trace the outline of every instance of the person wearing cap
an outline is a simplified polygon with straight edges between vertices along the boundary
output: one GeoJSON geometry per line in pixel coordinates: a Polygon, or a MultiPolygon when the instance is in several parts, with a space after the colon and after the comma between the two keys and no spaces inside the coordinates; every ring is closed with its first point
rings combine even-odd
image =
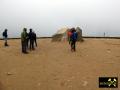
{"type": "Polygon", "coordinates": [[[5,41],[4,46],[9,46],[7,42],[8,38],[7,30],[8,31],[6,28],[3,33],[3,37],[4,41],[5,41]]]}

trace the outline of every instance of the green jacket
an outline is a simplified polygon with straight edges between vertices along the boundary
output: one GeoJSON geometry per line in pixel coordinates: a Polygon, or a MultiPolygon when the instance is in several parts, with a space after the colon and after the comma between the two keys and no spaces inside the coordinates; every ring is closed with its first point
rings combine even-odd
{"type": "Polygon", "coordinates": [[[21,34],[21,40],[24,41],[27,39],[27,34],[24,30],[21,34]]]}

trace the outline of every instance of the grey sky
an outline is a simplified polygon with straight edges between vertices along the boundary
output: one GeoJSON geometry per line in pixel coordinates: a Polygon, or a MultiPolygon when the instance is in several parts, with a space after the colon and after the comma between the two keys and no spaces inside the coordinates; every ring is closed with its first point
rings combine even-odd
{"type": "Polygon", "coordinates": [[[6,28],[8,28],[9,32],[8,32],[10,37],[15,37],[20,36],[20,32],[22,31],[23,27],[32,28],[36,31],[39,36],[48,36],[52,35],[59,29],[63,27],[73,27],[80,26],[83,30],[84,35],[99,35],[99,36],[103,35],[103,32],[105,32],[110,36],[120,36],[120,0],[0,0],[0,34],[6,28]]]}

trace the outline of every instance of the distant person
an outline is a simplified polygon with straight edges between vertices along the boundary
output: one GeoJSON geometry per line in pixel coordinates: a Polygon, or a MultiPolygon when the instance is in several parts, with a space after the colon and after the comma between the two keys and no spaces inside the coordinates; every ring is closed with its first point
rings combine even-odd
{"type": "Polygon", "coordinates": [[[72,27],[71,32],[72,30],[71,41],[71,51],[76,51],[76,45],[77,37],[77,33],[74,27],[73,29],[72,27]]]}
{"type": "Polygon", "coordinates": [[[21,39],[22,49],[22,53],[28,54],[26,53],[28,53],[27,50],[27,30],[28,29],[24,28],[22,33],[21,34],[21,39]]]}
{"type": "Polygon", "coordinates": [[[5,41],[4,46],[9,46],[7,42],[8,38],[7,30],[8,31],[6,28],[3,33],[3,37],[4,41],[5,41]]]}
{"type": "Polygon", "coordinates": [[[71,43],[71,37],[72,33],[70,29],[68,32],[68,39],[70,45],[71,43]]]}
{"type": "Polygon", "coordinates": [[[35,32],[33,32],[34,38],[34,43],[37,48],[37,37],[35,32]]]}
{"type": "Polygon", "coordinates": [[[28,35],[29,36],[30,44],[30,50],[34,50],[35,49],[34,46],[34,34],[31,28],[30,31],[28,35]]]}
{"type": "Polygon", "coordinates": [[[106,36],[104,31],[104,38],[106,36]]]}

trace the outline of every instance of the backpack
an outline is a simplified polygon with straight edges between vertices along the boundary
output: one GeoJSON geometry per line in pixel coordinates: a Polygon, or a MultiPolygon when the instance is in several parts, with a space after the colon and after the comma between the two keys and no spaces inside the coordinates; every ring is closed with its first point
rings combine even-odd
{"type": "Polygon", "coordinates": [[[73,33],[72,34],[71,39],[74,41],[78,40],[77,39],[77,33],[75,32],[73,33]]]}
{"type": "Polygon", "coordinates": [[[5,37],[5,33],[4,31],[2,35],[5,37]]]}

